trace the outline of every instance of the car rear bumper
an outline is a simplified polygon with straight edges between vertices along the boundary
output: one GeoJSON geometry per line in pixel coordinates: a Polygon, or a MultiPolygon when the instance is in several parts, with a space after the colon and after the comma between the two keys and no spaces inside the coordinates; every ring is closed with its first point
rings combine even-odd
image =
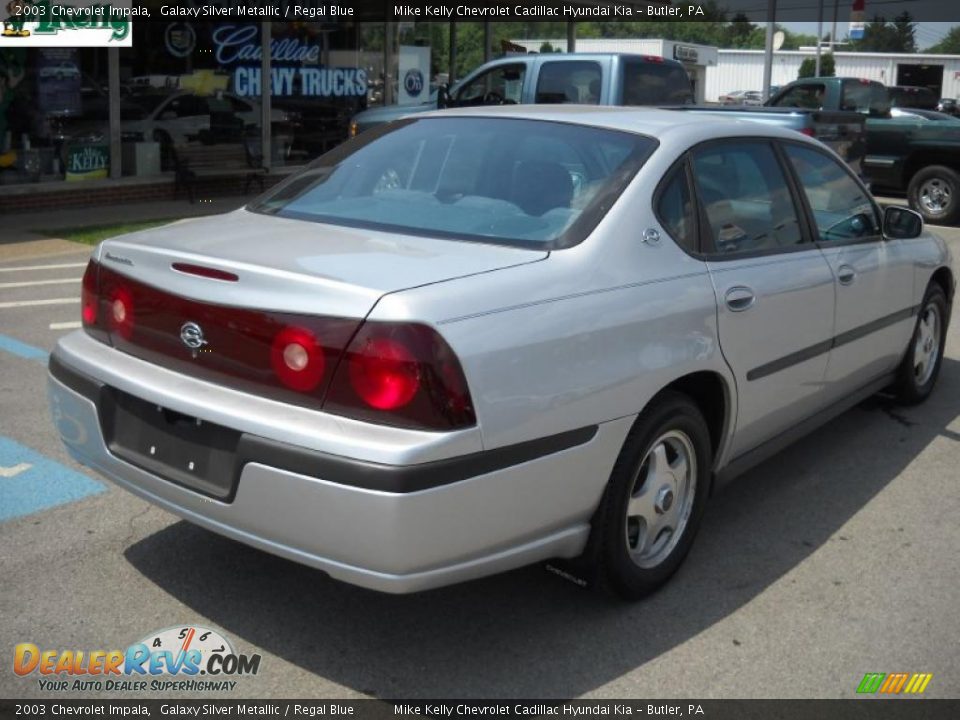
{"type": "MultiPolygon", "coordinates": [[[[343,456],[316,449],[324,444],[323,429],[307,442],[291,444],[291,436],[266,437],[250,432],[243,418],[231,426],[241,431],[249,451],[239,461],[230,497],[218,498],[175,482],[118,456],[105,437],[98,393],[122,384],[122,391],[210,422],[224,423],[224,409],[234,392],[178,375],[175,390],[160,398],[146,378],[167,373],[75,333],[61,341],[52,357],[49,390],[52,416],[64,442],[74,458],[144,499],[201,526],[250,545],[319,569],[337,579],[380,591],[404,593],[455,583],[555,557],[574,557],[584,550],[590,522],[632,418],[626,418],[529,443],[488,451],[470,451],[471,444],[459,441],[457,455],[444,458],[431,434],[391,429],[396,445],[383,451],[384,436],[378,436],[380,451],[343,456]],[[384,463],[384,454],[428,460],[401,464],[384,463]],[[205,411],[180,401],[183,396],[202,397],[205,411]],[[95,357],[105,352],[111,356],[106,364],[95,357]]],[[[160,385],[173,383],[171,378],[159,377],[160,385]]]]}

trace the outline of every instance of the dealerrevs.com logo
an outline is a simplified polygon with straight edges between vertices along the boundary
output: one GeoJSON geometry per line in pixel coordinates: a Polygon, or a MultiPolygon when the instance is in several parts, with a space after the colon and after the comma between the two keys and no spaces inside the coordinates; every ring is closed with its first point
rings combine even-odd
{"type": "Polygon", "coordinates": [[[132,46],[131,18],[145,11],[141,8],[131,9],[130,0],[114,0],[107,2],[96,0],[0,0],[0,16],[3,20],[3,29],[0,35],[0,47],[128,47],[132,46]]]}
{"type": "Polygon", "coordinates": [[[18,643],[14,650],[14,672],[21,677],[36,677],[40,690],[54,692],[73,691],[233,691],[237,684],[236,677],[258,675],[262,656],[236,653],[227,639],[217,631],[197,626],[176,626],[152,633],[124,650],[71,650],[43,649],[32,643],[18,643]]]}

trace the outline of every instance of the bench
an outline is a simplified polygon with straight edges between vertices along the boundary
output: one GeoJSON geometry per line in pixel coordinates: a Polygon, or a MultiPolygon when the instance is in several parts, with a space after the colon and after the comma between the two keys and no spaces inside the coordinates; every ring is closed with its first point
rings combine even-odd
{"type": "Polygon", "coordinates": [[[175,174],[175,183],[174,196],[178,197],[181,190],[186,192],[191,203],[195,202],[195,186],[199,178],[221,177],[237,175],[245,172],[244,194],[248,193],[252,182],[258,183],[261,191],[265,188],[263,178],[266,172],[261,159],[259,138],[247,138],[242,142],[213,144],[191,143],[174,146],[172,151],[175,174]]]}

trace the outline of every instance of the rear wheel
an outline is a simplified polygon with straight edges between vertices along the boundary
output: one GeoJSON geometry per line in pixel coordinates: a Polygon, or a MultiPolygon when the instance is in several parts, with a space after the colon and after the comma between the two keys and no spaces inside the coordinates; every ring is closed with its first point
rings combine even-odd
{"type": "Polygon", "coordinates": [[[660,587],[679,567],[689,550],[701,519],[708,490],[712,455],[708,428],[702,414],[694,403],[684,395],[668,392],[660,396],[640,418],[628,437],[613,470],[606,493],[599,526],[601,552],[599,561],[604,579],[611,589],[626,600],[639,599],[660,587]]]}
{"type": "Polygon", "coordinates": [[[933,283],[928,288],[923,300],[913,335],[898,371],[895,389],[897,399],[906,404],[915,404],[923,401],[930,395],[938,377],[944,351],[948,313],[946,296],[940,285],[933,283]]]}
{"type": "Polygon", "coordinates": [[[910,181],[908,188],[908,195],[910,206],[921,214],[926,222],[937,224],[952,224],[960,220],[960,175],[948,167],[934,165],[919,170],[910,181]]]}

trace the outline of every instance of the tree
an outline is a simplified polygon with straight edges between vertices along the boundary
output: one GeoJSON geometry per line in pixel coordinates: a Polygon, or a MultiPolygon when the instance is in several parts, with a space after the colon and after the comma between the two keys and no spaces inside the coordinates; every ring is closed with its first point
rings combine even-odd
{"type": "MultiPolygon", "coordinates": [[[[832,53],[827,52],[821,55],[821,62],[820,77],[831,77],[835,76],[835,60],[832,53]]],[[[815,57],[807,57],[802,62],[798,74],[798,78],[815,77],[816,61],[815,57]]]]}
{"type": "Polygon", "coordinates": [[[960,26],[956,26],[951,29],[944,38],[934,45],[926,49],[925,52],[939,54],[960,54],[960,26]]]}
{"type": "Polygon", "coordinates": [[[915,35],[916,24],[908,12],[903,12],[896,17],[892,23],[887,21],[881,16],[876,16],[865,26],[863,39],[850,41],[850,50],[865,52],[894,52],[911,53],[917,50],[915,35]]]}
{"type": "Polygon", "coordinates": [[[915,38],[916,24],[913,20],[909,12],[905,11],[895,17],[893,22],[894,36],[899,47],[899,52],[913,53],[917,51],[916,39],[915,38]]]}

